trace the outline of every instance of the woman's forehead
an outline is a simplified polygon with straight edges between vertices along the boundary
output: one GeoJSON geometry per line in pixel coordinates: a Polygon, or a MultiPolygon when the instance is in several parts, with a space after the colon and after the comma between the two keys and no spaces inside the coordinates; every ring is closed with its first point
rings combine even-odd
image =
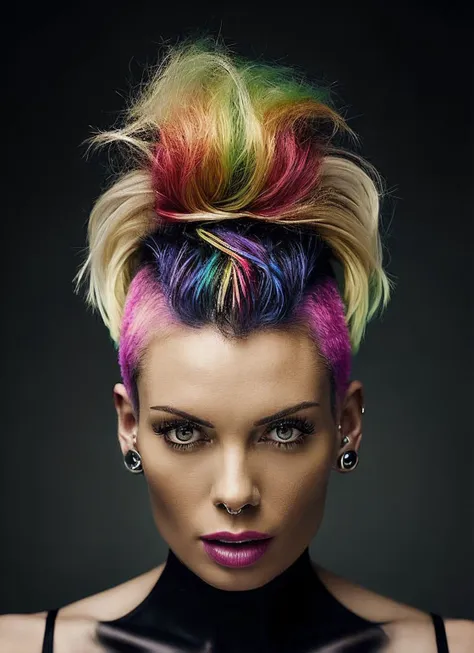
{"type": "Polygon", "coordinates": [[[317,365],[319,360],[314,344],[308,336],[298,331],[269,330],[252,332],[244,338],[227,338],[212,326],[199,329],[184,327],[175,330],[164,339],[157,337],[152,340],[145,355],[144,366],[149,374],[166,366],[172,367],[180,363],[186,370],[200,372],[219,372],[230,365],[238,369],[254,371],[264,364],[265,368],[275,369],[290,362],[308,367],[317,365]]]}
{"type": "Polygon", "coordinates": [[[266,394],[276,393],[287,397],[294,395],[301,402],[301,392],[313,394],[319,387],[325,370],[318,357],[314,344],[308,336],[296,331],[269,330],[252,333],[244,339],[227,339],[214,328],[191,329],[182,327],[164,339],[157,337],[150,344],[145,355],[140,382],[141,390],[152,402],[155,395],[179,398],[217,395],[230,401],[234,392],[247,398],[257,391],[261,397],[266,394]]]}

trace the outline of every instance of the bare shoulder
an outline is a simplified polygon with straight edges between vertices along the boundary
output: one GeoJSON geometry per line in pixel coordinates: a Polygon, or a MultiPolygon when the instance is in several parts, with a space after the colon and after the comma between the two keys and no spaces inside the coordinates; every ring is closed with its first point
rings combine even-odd
{"type": "MultiPolygon", "coordinates": [[[[390,645],[386,653],[396,653],[409,650],[415,650],[420,653],[433,653],[437,652],[435,633],[431,615],[414,607],[394,600],[379,594],[350,581],[314,563],[312,563],[316,572],[328,591],[343,605],[349,610],[366,620],[385,623],[383,627],[389,638],[390,645]]],[[[458,619],[444,619],[448,644],[450,653],[471,653],[474,649],[474,621],[458,619]]]]}
{"type": "MultiPolygon", "coordinates": [[[[389,644],[383,653],[402,653],[409,650],[417,651],[417,653],[437,653],[438,649],[433,625],[417,620],[406,620],[388,624],[383,627],[389,638],[389,644]]],[[[474,622],[469,620],[448,619],[444,620],[449,653],[471,653],[474,649],[474,622]]]]}
{"type": "MultiPolygon", "coordinates": [[[[98,621],[106,621],[113,620],[125,615],[142,602],[157,581],[164,567],[165,563],[114,587],[66,605],[59,610],[55,623],[54,646],[55,653],[82,651],[86,650],[90,653],[94,653],[93,640],[98,621]]],[[[0,650],[12,653],[41,653],[45,630],[47,611],[28,614],[9,614],[0,616],[0,650]]]]}
{"type": "Polygon", "coordinates": [[[314,563],[313,567],[328,591],[346,608],[364,619],[377,622],[407,621],[420,621],[428,623],[432,623],[430,615],[414,607],[394,600],[363,587],[328,570],[314,563]]]}
{"type": "MultiPolygon", "coordinates": [[[[42,653],[45,630],[45,613],[35,613],[33,614],[9,614],[0,616],[0,650],[10,653],[42,653]]],[[[97,620],[76,617],[59,619],[54,630],[54,653],[100,653],[105,653],[104,647],[96,641],[97,620]]]]}
{"type": "Polygon", "coordinates": [[[41,653],[42,643],[44,634],[45,620],[41,614],[8,614],[0,616],[0,650],[15,653],[41,653]]]}
{"type": "Polygon", "coordinates": [[[107,621],[120,618],[132,610],[144,600],[158,580],[163,570],[165,562],[157,567],[116,586],[69,604],[61,608],[58,614],[58,619],[75,617],[90,618],[100,621],[107,621]]]}
{"type": "Polygon", "coordinates": [[[450,653],[471,653],[474,649],[474,621],[462,619],[447,619],[445,623],[446,630],[450,653]]]}

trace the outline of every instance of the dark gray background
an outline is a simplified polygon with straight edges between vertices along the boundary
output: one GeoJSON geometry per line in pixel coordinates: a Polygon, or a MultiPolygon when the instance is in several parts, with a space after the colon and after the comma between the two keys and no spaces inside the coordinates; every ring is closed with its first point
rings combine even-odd
{"type": "Polygon", "coordinates": [[[323,565],[383,594],[445,616],[474,618],[472,474],[472,313],[471,130],[469,44],[473,34],[468,14],[451,3],[442,10],[419,4],[410,8],[392,3],[312,3],[310,12],[291,2],[258,15],[254,9],[134,2],[126,8],[101,2],[14,10],[7,28],[11,40],[6,74],[8,117],[4,124],[8,173],[5,190],[3,295],[4,367],[1,474],[1,612],[37,611],[64,604],[120,583],[163,561],[166,550],[152,522],[144,480],[125,472],[117,443],[112,388],[119,376],[115,353],[105,328],[72,291],[72,280],[80,260],[88,212],[105,182],[105,154],[86,162],[80,145],[92,126],[108,127],[123,107],[130,81],[139,82],[143,65],[153,61],[161,38],[175,40],[199,28],[221,35],[241,54],[294,65],[306,71],[312,80],[331,81],[350,122],[362,137],[362,153],[379,168],[393,194],[383,213],[390,256],[387,270],[397,279],[397,289],[384,319],[369,326],[367,339],[354,363],[354,376],[365,382],[367,407],[360,466],[354,475],[333,475],[324,524],[312,548],[314,557],[323,565]]]}

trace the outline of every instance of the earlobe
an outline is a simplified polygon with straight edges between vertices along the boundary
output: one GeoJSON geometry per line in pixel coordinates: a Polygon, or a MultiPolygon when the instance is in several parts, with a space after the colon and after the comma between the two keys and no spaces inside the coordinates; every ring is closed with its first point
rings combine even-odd
{"type": "Polygon", "coordinates": [[[346,473],[344,472],[352,471],[356,468],[359,462],[359,455],[358,451],[363,433],[359,433],[355,438],[342,434],[342,428],[339,424],[338,430],[340,441],[339,450],[336,462],[332,467],[335,471],[346,473]]]}
{"type": "Polygon", "coordinates": [[[365,412],[364,402],[363,387],[359,381],[353,381],[348,388],[345,399],[338,428],[338,448],[337,459],[333,469],[343,473],[354,470],[357,466],[359,462],[359,451],[362,435],[362,416],[365,412]]]}

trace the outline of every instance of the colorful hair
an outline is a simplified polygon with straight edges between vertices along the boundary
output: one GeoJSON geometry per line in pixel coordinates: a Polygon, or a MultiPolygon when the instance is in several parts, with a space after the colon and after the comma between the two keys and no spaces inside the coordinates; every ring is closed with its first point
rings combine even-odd
{"type": "Polygon", "coordinates": [[[336,395],[341,399],[349,382],[351,353],[357,351],[369,320],[388,303],[391,283],[382,267],[382,247],[378,229],[380,181],[376,171],[361,158],[333,145],[337,132],[353,133],[330,105],[325,93],[303,82],[287,69],[242,61],[202,42],[174,48],[130,109],[124,127],[95,136],[94,143],[119,142],[129,147],[136,163],[98,199],[89,218],[89,252],[76,278],[77,288],[86,274],[90,278],[86,302],[98,309],[117,346],[124,385],[138,408],[136,382],[145,350],[153,334],[164,334],[176,323],[197,327],[211,323],[228,337],[243,337],[255,329],[306,327],[330,373],[336,395]],[[332,264],[340,263],[344,278],[344,291],[339,291],[332,264]]]}

